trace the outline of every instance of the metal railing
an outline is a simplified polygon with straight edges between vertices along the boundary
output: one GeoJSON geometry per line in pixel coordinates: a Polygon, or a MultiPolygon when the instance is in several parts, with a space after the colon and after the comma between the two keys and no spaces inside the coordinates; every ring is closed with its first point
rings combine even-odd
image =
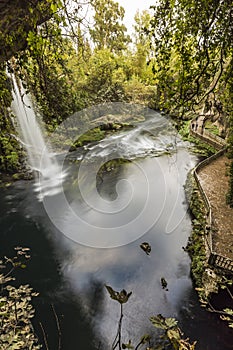
{"type": "Polygon", "coordinates": [[[198,132],[193,130],[190,127],[190,134],[195,137],[198,137],[200,139],[204,142],[209,144],[218,150],[222,149],[222,147],[226,145],[226,144],[223,139],[220,144],[219,140],[214,137],[214,135],[213,134],[213,138],[208,136],[205,136],[206,132],[206,131],[202,134],[198,132]],[[223,144],[222,142],[223,140],[223,144]]]}
{"type": "Polygon", "coordinates": [[[209,258],[208,263],[213,266],[219,268],[229,271],[233,272],[233,262],[232,260],[228,258],[215,253],[211,253],[209,258]]]}
{"type": "Polygon", "coordinates": [[[215,135],[209,131],[205,129],[204,130],[204,136],[206,136],[210,139],[213,140],[219,144],[223,146],[227,145],[226,144],[226,141],[222,138],[217,135],[215,135]]]}

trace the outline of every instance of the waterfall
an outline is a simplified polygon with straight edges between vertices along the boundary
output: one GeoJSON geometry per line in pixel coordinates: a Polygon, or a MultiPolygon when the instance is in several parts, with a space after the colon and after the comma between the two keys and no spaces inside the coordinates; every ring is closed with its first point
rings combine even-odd
{"type": "Polygon", "coordinates": [[[62,183],[65,176],[65,172],[63,172],[54,155],[50,150],[50,147],[46,141],[43,132],[43,128],[39,122],[40,116],[36,114],[30,95],[26,93],[21,81],[17,81],[14,75],[11,75],[13,86],[12,94],[13,98],[11,108],[17,119],[17,125],[19,129],[21,142],[27,153],[28,165],[34,172],[36,180],[35,191],[38,192],[38,198],[42,200],[44,196],[53,195],[60,192],[62,183]]]}

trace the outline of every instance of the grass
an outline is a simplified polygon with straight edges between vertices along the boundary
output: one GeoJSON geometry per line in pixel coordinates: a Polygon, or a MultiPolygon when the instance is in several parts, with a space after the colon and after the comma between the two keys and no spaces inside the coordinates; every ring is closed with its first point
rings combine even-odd
{"type": "Polygon", "coordinates": [[[190,129],[190,122],[192,121],[188,120],[190,121],[184,121],[179,129],[179,133],[184,141],[187,141],[193,144],[194,145],[193,149],[193,153],[195,153],[199,155],[204,157],[208,157],[216,153],[216,152],[215,148],[204,142],[199,139],[199,138],[191,136],[189,131],[190,129]]]}
{"type": "Polygon", "coordinates": [[[219,130],[217,126],[212,123],[208,120],[205,124],[205,129],[206,129],[214,135],[217,136],[219,136],[219,130]]]}

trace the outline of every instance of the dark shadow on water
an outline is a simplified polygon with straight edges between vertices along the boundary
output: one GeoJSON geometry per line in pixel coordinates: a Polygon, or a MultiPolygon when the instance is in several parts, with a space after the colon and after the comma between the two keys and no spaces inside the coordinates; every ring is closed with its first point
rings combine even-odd
{"type": "Polygon", "coordinates": [[[180,322],[180,326],[184,333],[186,337],[189,337],[191,341],[197,340],[197,344],[195,349],[200,350],[231,350],[232,348],[233,334],[232,329],[228,328],[226,323],[220,319],[219,315],[211,313],[204,309],[200,307],[197,294],[194,290],[190,290],[186,295],[179,313],[178,317],[180,322]]]}
{"type": "MultiPolygon", "coordinates": [[[[27,267],[23,269],[16,269],[13,274],[16,279],[15,286],[23,284],[30,284],[34,291],[39,292],[39,296],[33,299],[33,304],[36,310],[35,317],[33,323],[35,330],[44,349],[46,349],[44,338],[46,335],[49,350],[57,350],[59,342],[59,330],[61,333],[61,349],[77,349],[77,342],[81,348],[87,350],[92,350],[96,349],[94,337],[90,321],[84,313],[80,306],[81,302],[72,292],[60,272],[60,264],[59,259],[50,240],[46,236],[43,227],[29,217],[25,217],[24,209],[21,205],[24,201],[25,192],[21,190],[11,190],[3,191],[2,189],[1,194],[0,211],[1,215],[0,222],[1,231],[0,238],[0,256],[14,257],[15,253],[14,247],[20,246],[30,248],[31,259],[27,263],[27,267]],[[57,326],[56,315],[59,321],[59,326],[57,326]],[[43,328],[45,335],[43,333],[42,328],[43,328]]],[[[92,297],[94,298],[95,290],[92,297]]]]}

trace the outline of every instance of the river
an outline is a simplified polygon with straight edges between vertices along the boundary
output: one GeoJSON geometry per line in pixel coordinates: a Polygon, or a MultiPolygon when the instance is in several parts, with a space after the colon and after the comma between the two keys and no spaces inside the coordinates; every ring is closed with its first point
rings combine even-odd
{"type": "MultiPolygon", "coordinates": [[[[67,171],[65,182],[65,194],[55,193],[41,201],[32,181],[18,181],[11,188],[1,190],[1,200],[0,204],[1,222],[0,248],[1,256],[12,256],[15,246],[25,246],[31,248],[31,258],[26,269],[18,270],[16,276],[20,283],[28,283],[40,294],[34,301],[36,316],[33,322],[42,344],[44,340],[42,326],[45,332],[50,350],[58,349],[60,330],[61,334],[61,350],[79,350],[110,349],[117,330],[117,324],[119,317],[119,304],[110,298],[104,286],[106,284],[119,291],[123,289],[133,293],[124,307],[123,330],[122,337],[126,343],[130,338],[135,345],[145,333],[150,333],[155,342],[160,333],[150,324],[149,317],[160,313],[164,316],[178,318],[180,328],[191,341],[197,340],[197,350],[213,350],[232,349],[230,330],[218,316],[209,313],[200,307],[190,276],[190,258],[184,250],[191,232],[191,221],[185,196],[184,187],[187,174],[197,161],[188,144],[181,141],[165,118],[158,114],[154,117],[127,131],[121,131],[98,142],[71,153],[65,160],[67,171]],[[113,163],[99,171],[100,165],[112,159],[123,159],[128,161],[113,163]],[[149,256],[140,247],[141,242],[149,242],[152,248],[149,256]],[[168,291],[161,287],[161,277],[165,278],[168,284],[168,291]],[[72,211],[67,211],[67,205],[64,205],[64,196],[72,211]],[[56,315],[59,321],[59,328],[56,324],[56,315]]],[[[57,161],[64,161],[60,155],[57,161]]]]}

